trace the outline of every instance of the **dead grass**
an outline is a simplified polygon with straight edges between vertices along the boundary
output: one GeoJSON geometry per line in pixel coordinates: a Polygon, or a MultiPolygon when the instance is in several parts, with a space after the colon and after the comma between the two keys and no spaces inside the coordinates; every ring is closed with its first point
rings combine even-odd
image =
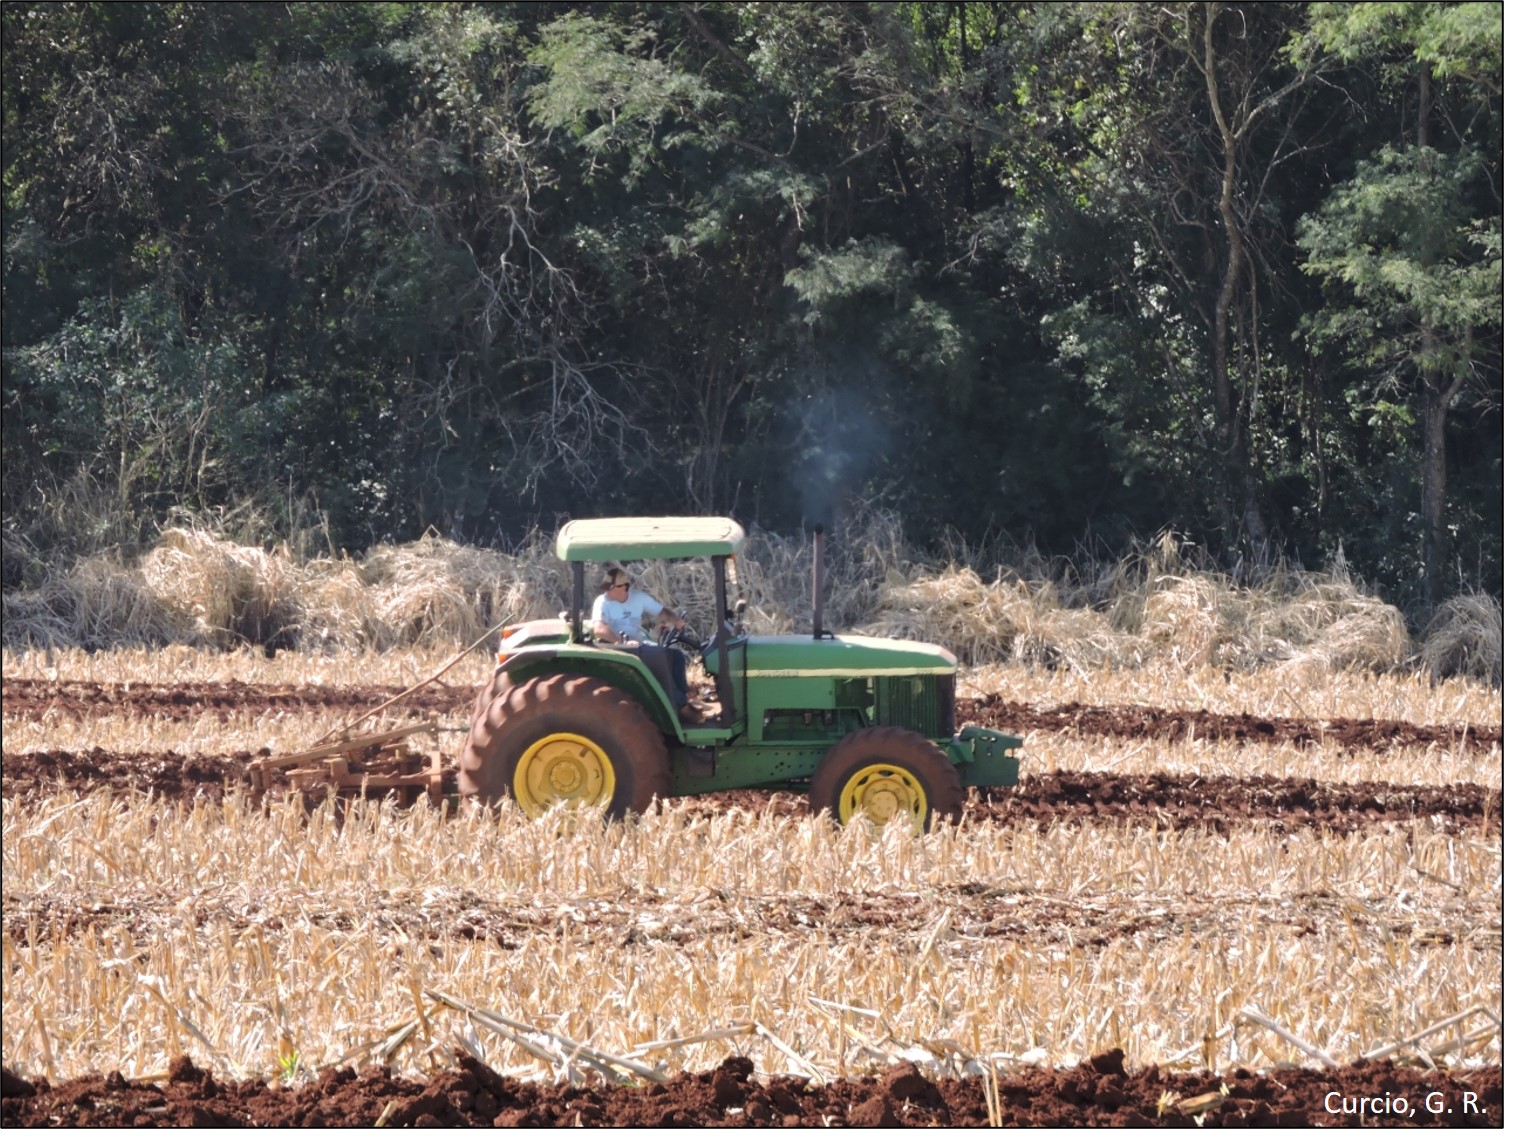
{"type": "Polygon", "coordinates": [[[1314,668],[1297,672],[1274,669],[1245,672],[1215,668],[1131,670],[1045,670],[999,665],[962,671],[959,692],[973,695],[991,693],[1046,709],[1074,703],[1098,706],[1135,705],[1230,714],[1255,713],[1263,716],[1307,719],[1344,718],[1400,721],[1423,725],[1502,725],[1503,691],[1459,676],[1436,682],[1420,672],[1382,674],[1314,668]]]}
{"type": "Polygon", "coordinates": [[[967,567],[953,567],[883,588],[880,604],[865,629],[889,637],[914,638],[949,646],[963,662],[974,666],[1004,663],[1089,672],[1164,667],[1189,671],[1212,667],[1251,671],[1274,666],[1294,678],[1323,671],[1400,671],[1413,659],[1413,650],[1401,612],[1340,579],[1323,580],[1305,574],[1252,588],[1236,584],[1226,576],[1203,572],[1166,572],[1151,564],[1142,576],[1107,576],[1112,595],[1099,604],[1085,605],[1068,598],[1060,583],[999,576],[989,583],[967,567]]]}
{"type": "Polygon", "coordinates": [[[1022,769],[1024,775],[1061,771],[1123,775],[1154,774],[1224,776],[1245,779],[1258,777],[1338,783],[1378,782],[1406,786],[1434,786],[1465,783],[1501,790],[1503,786],[1503,753],[1499,748],[1484,754],[1474,750],[1456,751],[1439,747],[1397,749],[1381,753],[1285,745],[1245,744],[1202,740],[1171,743],[1156,739],[1083,738],[1067,735],[1032,734],[1027,741],[1022,769]]]}
{"type": "MultiPolygon", "coordinates": [[[[957,1069],[966,1054],[1062,1063],[1121,1045],[1133,1064],[1268,1066],[1301,1059],[1283,1039],[1237,1014],[1251,1007],[1341,1060],[1477,1006],[1500,1010],[1502,869],[1498,836],[1449,837],[1421,823],[1342,838],[1250,828],[1226,836],[1106,826],[966,828],[920,840],[893,828],[878,838],[809,820],[693,813],[681,801],[661,816],[611,828],[578,816],[532,822],[469,808],[457,818],[360,802],[308,816],[292,805],[166,805],[96,794],[4,803],[3,1055],[10,1068],[57,1077],[92,1070],[157,1074],[181,1051],[228,1075],[305,1074],[347,1055],[380,1059],[391,1036],[395,1066],[420,1071],[446,1062],[461,1035],[504,1072],[568,1076],[428,998],[431,989],[612,1052],[671,1069],[704,1067],[740,1050],[773,1071],[859,1072],[898,1056],[957,1069]],[[727,1033],[669,1049],[641,1046],[730,1027],[727,1033]]],[[[963,686],[1041,705],[1130,703],[1302,716],[1388,717],[1422,723],[1501,722],[1501,692],[1472,682],[1334,670],[1040,669],[1006,666],[970,672],[963,686]]],[[[1031,742],[1026,770],[1197,773],[1502,786],[1502,755],[1407,749],[1381,755],[1212,744],[1058,738],[1031,742]]],[[[217,679],[293,686],[410,685],[447,661],[446,652],[276,654],[174,647],[164,652],[5,651],[5,675],[171,683],[217,679]]],[[[110,717],[81,720],[51,712],[38,719],[4,718],[7,751],[102,748],[218,755],[261,746],[296,750],[330,728],[333,717],[272,712],[180,721],[110,717]]],[[[1445,1055],[1449,1061],[1500,1062],[1501,1038],[1490,1033],[1445,1055]]],[[[474,682],[483,664],[463,662],[447,681],[474,682]]]]}
{"type": "MultiPolygon", "coordinates": [[[[1265,1067],[1302,1058],[1279,1037],[1234,1015],[1253,1004],[1286,1029],[1342,1060],[1477,1006],[1501,1010],[1501,861],[1498,837],[1448,837],[1423,825],[1345,838],[1248,830],[1228,836],[1099,827],[940,830],[924,840],[902,830],[834,829],[819,821],[693,816],[682,810],[610,828],[584,814],[528,820],[470,809],[457,817],[362,803],[309,815],[291,804],[255,812],[236,802],[191,808],[99,796],[4,804],[4,1059],[19,1072],[60,1076],[91,1070],[154,1074],[183,1050],[225,1074],[274,1076],[295,1054],[301,1074],[380,1042],[415,1018],[421,1023],[392,1058],[405,1071],[436,1066],[462,1034],[502,1071],[548,1073],[530,1054],[431,1004],[430,989],[620,1055],[636,1055],[644,1042],[762,1023],[790,1053],[752,1032],[642,1054],[644,1061],[675,1069],[708,1066],[740,1048],[769,1070],[860,1071],[883,1060],[886,1051],[989,1054],[1062,1064],[1117,1044],[1135,1066],[1178,1059],[1200,1066],[1205,1035],[1213,1064],[1265,1067]]],[[[1450,1062],[1501,1063],[1502,1036],[1490,1034],[1442,1056],[1450,1062]]]]}
{"type": "MultiPolygon", "coordinates": [[[[1057,669],[1001,664],[963,670],[960,677],[960,694],[994,693],[1044,709],[1072,703],[1103,706],[1127,704],[1311,719],[1340,717],[1403,721],[1423,725],[1501,725],[1503,718],[1503,691],[1458,675],[1438,682],[1422,672],[1379,673],[1319,667],[1246,671],[1218,668],[1171,668],[1161,664],[1147,671],[1106,667],[1057,669]]],[[[168,684],[234,682],[291,687],[303,686],[354,687],[411,686],[437,673],[461,648],[407,647],[380,652],[327,650],[307,653],[278,651],[271,657],[247,647],[225,652],[179,645],[155,650],[120,648],[104,651],[3,649],[0,667],[6,677],[168,684]]],[[[473,686],[481,682],[491,659],[486,651],[458,662],[441,678],[445,684],[473,686]]]]}
{"type": "Polygon", "coordinates": [[[124,567],[108,556],[90,556],[36,590],[5,594],[6,645],[54,648],[186,644],[220,650],[244,646],[339,651],[470,644],[495,624],[554,614],[563,607],[569,577],[543,537],[533,536],[520,552],[504,553],[464,546],[431,535],[407,545],[378,545],[364,559],[322,558],[301,562],[285,551],[241,544],[196,527],[172,527],[135,567],[124,567]]]}
{"type": "MultiPolygon", "coordinates": [[[[1297,679],[1278,669],[1243,673],[1218,669],[1102,670],[1094,673],[1002,666],[966,671],[959,682],[962,695],[993,693],[1046,710],[1073,703],[1097,706],[1137,705],[1315,720],[1334,717],[1399,721],[1423,725],[1500,725],[1503,719],[1501,691],[1456,677],[1433,685],[1426,676],[1313,671],[1297,679]]],[[[1499,787],[1503,776],[1502,754],[1411,747],[1381,753],[1207,742],[1120,741],[1034,734],[1026,751],[1025,772],[1065,769],[1278,776],[1324,780],[1441,784],[1461,781],[1499,787]]],[[[374,653],[263,654],[246,649],[224,653],[180,646],[158,651],[4,651],[3,671],[6,678],[43,678],[167,685],[216,681],[291,687],[408,687],[430,677],[453,656],[417,648],[374,653]]],[[[6,715],[3,724],[7,751],[80,750],[94,745],[111,751],[174,752],[215,758],[269,747],[274,753],[297,752],[348,719],[336,712],[250,709],[177,720],[108,714],[84,719],[52,710],[37,719],[6,715]]],[[[456,664],[442,681],[469,687],[481,681],[488,662],[485,654],[456,664]]],[[[468,712],[464,705],[458,716],[440,719],[448,727],[464,727],[468,712]]],[[[452,754],[459,746],[459,732],[446,732],[441,743],[452,754]]]]}
{"type": "MultiPolygon", "coordinates": [[[[229,682],[290,687],[306,685],[333,687],[406,687],[427,679],[449,663],[462,648],[407,647],[378,651],[321,650],[308,652],[278,651],[269,656],[257,649],[244,646],[223,652],[203,647],[174,645],[161,648],[129,647],[91,653],[75,649],[4,649],[0,664],[6,677],[78,680],[103,683],[139,682],[165,685],[229,682]]],[[[478,685],[491,665],[491,652],[485,648],[480,655],[468,656],[441,677],[449,685],[478,685]]]]}
{"type": "MultiPolygon", "coordinates": [[[[1349,670],[1467,675],[1498,686],[1504,673],[1500,603],[1484,595],[1463,595],[1443,608],[1417,647],[1397,610],[1364,591],[1341,570],[1321,575],[1275,566],[1249,581],[1195,563],[1169,532],[1113,561],[1046,560],[1029,551],[1014,563],[990,563],[985,554],[954,545],[941,566],[911,549],[894,515],[865,510],[831,539],[826,625],[837,631],[858,630],[946,645],[967,665],[1011,664],[1082,671],[1222,667],[1242,671],[1275,667],[1290,677],[1349,670]]],[[[364,558],[297,558],[284,548],[249,546],[197,525],[164,528],[159,543],[131,567],[108,555],[89,556],[35,588],[4,595],[4,638],[7,646],[84,647],[186,643],[222,649],[244,644],[332,651],[468,645],[496,623],[555,615],[570,602],[570,572],[555,559],[550,536],[532,535],[513,553],[469,548],[431,535],[411,544],[377,546],[364,558]]],[[[810,629],[810,537],[758,533],[736,563],[739,590],[749,599],[749,626],[760,634],[810,629]]],[[[631,566],[644,588],[682,609],[703,629],[714,629],[713,590],[705,560],[631,566]]]]}
{"type": "MultiPolygon", "coordinates": [[[[807,820],[691,811],[682,801],[660,816],[612,827],[576,813],[530,821],[469,806],[459,816],[359,802],[306,814],[294,804],[165,804],[103,794],[6,800],[3,809],[3,1055],[8,1068],[57,1078],[90,1070],[157,1074],[182,1051],[228,1075],[306,1075],[347,1055],[426,1071],[464,1043],[504,1072],[569,1078],[575,1068],[544,1034],[515,1045],[431,998],[439,992],[598,1048],[672,1069],[709,1066],[740,1050],[771,1071],[858,1072],[902,1056],[933,1070],[975,1055],[1061,1064],[1119,1045],[1133,1064],[1269,1067],[1303,1058],[1280,1037],[1239,1014],[1252,1008],[1341,1061],[1473,1008],[1501,1010],[1503,865],[1498,835],[1447,836],[1423,822],[1344,837],[1250,827],[1227,835],[1099,825],[870,832],[807,820]]],[[[1029,556],[996,563],[968,551],[935,563],[910,551],[893,517],[868,513],[834,541],[828,625],[942,642],[969,663],[960,687],[1038,706],[1128,704],[1300,718],[1375,718],[1426,724],[1502,724],[1503,646],[1498,602],[1475,595],[1452,601],[1415,646],[1396,611],[1343,578],[1275,568],[1252,583],[1195,566],[1172,535],[1087,568],[1029,556]]],[[[284,686],[399,687],[423,681],[495,622],[554,614],[567,605],[568,583],[544,536],[511,553],[481,552],[432,537],[355,558],[306,560],[184,526],[133,566],[96,555],[31,592],[5,595],[4,676],[166,684],[235,681],[284,686]],[[264,656],[249,641],[304,648],[264,656]]],[[[1332,781],[1503,784],[1503,754],[1405,749],[1386,753],[1034,736],[1026,770],[1265,775],[1332,781]]],[[[102,749],[226,756],[238,750],[303,748],[334,725],[336,715],[259,711],[178,721],[112,716],[84,719],[4,716],[6,751],[102,749]]],[[[807,537],[754,536],[737,568],[755,632],[808,627],[810,559],[807,537]]],[[[648,589],[713,624],[706,564],[634,567],[648,589]]],[[[1501,1063],[1502,1034],[1485,1022],[1482,1036],[1434,1048],[1441,1063],[1501,1063]]],[[[480,682],[487,655],[454,666],[447,684],[480,682]]]]}
{"type": "Polygon", "coordinates": [[[1441,606],[1424,633],[1420,656],[1425,668],[1438,678],[1459,675],[1481,678],[1494,685],[1503,684],[1504,632],[1503,610],[1499,601],[1482,593],[1470,593],[1453,598],[1441,606]]]}
{"type": "Polygon", "coordinates": [[[140,569],[128,567],[107,554],[82,560],[66,575],[50,576],[39,589],[4,593],[3,599],[5,641],[6,645],[97,649],[122,643],[158,645],[189,641],[197,637],[194,629],[156,598],[146,586],[140,569]]]}

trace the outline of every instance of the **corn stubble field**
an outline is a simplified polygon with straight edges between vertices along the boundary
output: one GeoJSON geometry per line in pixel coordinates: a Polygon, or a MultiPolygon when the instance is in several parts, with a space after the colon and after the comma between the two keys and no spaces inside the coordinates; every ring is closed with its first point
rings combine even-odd
{"type": "MultiPolygon", "coordinates": [[[[380,1062],[418,1082],[480,1063],[504,1080],[621,1089],[701,1073],[724,1121],[726,1081],[791,1083],[795,1105],[841,1081],[885,1082],[908,1062],[930,1082],[974,1084],[976,1120],[1011,1121],[1015,1075],[1077,1065],[1105,1085],[1118,1049],[1129,1070],[1158,1076],[1157,1120],[1207,1075],[1354,1063],[1361,1058],[1498,1075],[1502,1062],[1502,696],[1488,677],[1434,677],[1380,603],[1327,581],[1253,595],[1179,567],[1140,572],[1134,618],[1013,579],[975,592],[963,573],[902,568],[875,601],[860,602],[859,627],[941,641],[961,652],[961,711],[1023,708],[1048,729],[1030,730],[1022,786],[927,836],[812,820],[790,794],[692,799],[616,825],[576,811],[533,820],[468,804],[453,812],[365,797],[314,803],[278,793],[258,801],[237,783],[243,757],[302,749],[385,693],[426,680],[459,649],[451,637],[399,648],[312,646],[267,655],[203,645],[88,653],[56,647],[5,651],[3,1057],[16,1090],[94,1073],[172,1085],[187,1072],[309,1089],[380,1062]],[[1041,717],[1080,708],[1252,715],[1274,726],[1360,721],[1379,728],[1362,739],[1294,734],[1251,740],[1202,732],[1104,731],[1041,717]],[[1342,807],[1311,827],[1269,810],[1226,810],[1204,827],[1107,783],[1170,780],[1176,790],[1219,781],[1255,793],[1267,783],[1342,807]],[[158,757],[161,769],[222,766],[223,788],[183,794],[110,776],[114,757],[158,757]],[[222,686],[241,702],[138,706],[135,695],[222,686]],[[40,759],[90,755],[100,781],[39,779],[40,759]],[[1083,790],[1053,813],[1025,814],[1024,788],[1083,790]],[[1295,640],[1290,613],[1299,606],[1328,612],[1295,640]],[[300,699],[315,692],[356,694],[353,711],[300,699]],[[1433,793],[1475,809],[1405,811],[1433,793]]],[[[435,683],[452,754],[487,658],[473,655],[435,683]]],[[[774,1122],[807,1118],[738,1100],[730,1114],[774,1122]]],[[[1188,1108],[1225,1114],[1236,1105],[1229,1087],[1188,1108]]],[[[919,1121],[908,1096],[882,1121],[919,1121]]],[[[412,1108],[413,1121],[450,1120],[446,1110],[412,1108]]],[[[845,1096],[842,1115],[862,1114],[869,1097],[845,1096]]],[[[792,607],[763,607],[784,630],[792,607]]]]}

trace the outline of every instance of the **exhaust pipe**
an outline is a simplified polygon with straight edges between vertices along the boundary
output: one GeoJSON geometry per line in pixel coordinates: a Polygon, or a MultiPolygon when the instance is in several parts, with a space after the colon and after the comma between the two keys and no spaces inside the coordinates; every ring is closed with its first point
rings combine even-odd
{"type": "Polygon", "coordinates": [[[812,594],[813,620],[813,638],[819,640],[824,637],[823,620],[825,577],[824,529],[820,523],[815,525],[813,537],[813,571],[812,594]]]}

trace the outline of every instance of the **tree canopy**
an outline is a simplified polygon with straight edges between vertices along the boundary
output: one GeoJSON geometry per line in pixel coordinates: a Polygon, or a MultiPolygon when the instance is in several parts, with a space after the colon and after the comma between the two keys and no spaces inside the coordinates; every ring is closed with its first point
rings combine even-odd
{"type": "Polygon", "coordinates": [[[432,528],[458,539],[504,541],[572,514],[720,512],[778,530],[830,519],[853,499],[894,504],[915,536],[1014,534],[1052,550],[1177,528],[1231,559],[1345,560],[1418,607],[1461,585],[1502,591],[1503,149],[1502,4],[1234,4],[1212,3],[489,3],[7,3],[4,19],[4,514],[7,533],[40,535],[60,499],[87,485],[122,519],[153,520],[172,508],[256,502],[281,518],[319,509],[337,543],[355,547],[432,528]]]}

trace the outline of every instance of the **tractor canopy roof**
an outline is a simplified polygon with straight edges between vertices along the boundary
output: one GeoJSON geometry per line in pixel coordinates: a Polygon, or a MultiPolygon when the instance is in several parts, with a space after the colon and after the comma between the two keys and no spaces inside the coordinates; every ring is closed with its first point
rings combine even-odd
{"type": "Polygon", "coordinates": [[[558,557],[566,561],[613,561],[723,556],[736,554],[743,545],[745,534],[742,526],[726,517],[625,517],[569,521],[558,533],[556,548],[558,557]]]}

